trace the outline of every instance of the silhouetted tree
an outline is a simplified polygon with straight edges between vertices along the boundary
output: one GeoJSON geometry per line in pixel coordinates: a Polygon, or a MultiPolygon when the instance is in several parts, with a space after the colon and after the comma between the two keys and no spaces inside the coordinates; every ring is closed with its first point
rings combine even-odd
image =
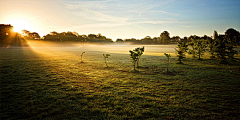
{"type": "Polygon", "coordinates": [[[220,64],[227,64],[228,62],[226,57],[228,56],[227,53],[228,55],[227,48],[227,41],[226,36],[222,35],[218,36],[215,40],[214,46],[214,50],[216,53],[216,57],[220,60],[220,64]]]}
{"type": "Polygon", "coordinates": [[[123,43],[125,42],[121,39],[119,37],[116,41],[116,43],[123,43]]]}
{"type": "Polygon", "coordinates": [[[36,32],[33,32],[28,34],[28,38],[33,39],[40,39],[40,35],[36,32]]]}
{"type": "Polygon", "coordinates": [[[153,40],[154,45],[155,44],[159,43],[160,37],[154,37],[153,40]]]}
{"type": "Polygon", "coordinates": [[[195,39],[196,40],[200,39],[200,37],[196,35],[192,35],[187,38],[187,42],[192,42],[190,41],[195,39]]]}
{"type": "Polygon", "coordinates": [[[137,40],[136,38],[132,38],[130,39],[124,39],[125,44],[126,43],[135,44],[142,44],[142,40],[137,40]]]}
{"type": "Polygon", "coordinates": [[[149,36],[144,37],[146,38],[141,39],[143,44],[153,44],[153,39],[149,36]]]}
{"type": "Polygon", "coordinates": [[[168,44],[170,41],[170,35],[168,31],[164,31],[160,34],[160,38],[162,42],[163,43],[168,44]]]}
{"type": "Polygon", "coordinates": [[[227,30],[226,29],[225,35],[229,37],[230,40],[234,43],[238,43],[240,40],[240,35],[239,31],[234,30],[236,29],[230,28],[227,30]]]}
{"type": "Polygon", "coordinates": [[[49,33],[51,34],[49,35],[57,35],[59,34],[55,31],[53,31],[49,33]]]}
{"type": "Polygon", "coordinates": [[[180,39],[182,39],[178,36],[173,36],[170,41],[172,42],[170,43],[175,43],[180,42],[180,39]]]}
{"type": "Polygon", "coordinates": [[[217,39],[218,35],[217,31],[215,30],[214,29],[213,38],[214,40],[217,39]]]}
{"type": "Polygon", "coordinates": [[[182,42],[187,43],[188,42],[188,38],[186,37],[185,37],[179,41],[182,42]]]}
{"type": "Polygon", "coordinates": [[[230,61],[234,60],[234,55],[238,53],[234,48],[236,48],[237,42],[237,38],[238,32],[232,29],[228,29],[225,33],[225,35],[218,35],[216,31],[214,31],[214,37],[215,39],[209,43],[210,48],[212,56],[216,56],[216,58],[220,60],[220,64],[228,64],[228,61],[230,61]]]}

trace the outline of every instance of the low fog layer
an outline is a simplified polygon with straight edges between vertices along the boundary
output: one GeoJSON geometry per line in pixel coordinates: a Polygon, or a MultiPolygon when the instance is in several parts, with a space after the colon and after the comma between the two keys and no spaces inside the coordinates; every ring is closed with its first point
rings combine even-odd
{"type": "Polygon", "coordinates": [[[153,55],[162,56],[164,52],[165,53],[175,53],[176,44],[170,45],[137,45],[119,44],[105,44],[101,45],[97,44],[85,44],[67,43],[63,43],[65,44],[51,42],[37,41],[28,40],[28,43],[31,48],[36,52],[45,54],[56,53],[56,54],[61,53],[65,53],[78,52],[78,50],[80,55],[82,51],[83,52],[95,52],[114,53],[125,54],[129,54],[129,50],[132,50],[137,47],[141,47],[144,46],[145,48],[145,55],[153,55]]]}

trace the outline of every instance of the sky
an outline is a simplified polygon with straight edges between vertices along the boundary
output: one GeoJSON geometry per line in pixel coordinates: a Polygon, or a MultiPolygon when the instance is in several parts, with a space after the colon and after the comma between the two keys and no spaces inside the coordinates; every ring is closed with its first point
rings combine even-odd
{"type": "Polygon", "coordinates": [[[96,34],[100,33],[108,38],[115,40],[118,38],[135,38],[140,39],[146,36],[159,37],[161,32],[168,31],[171,37],[174,36],[187,37],[191,35],[197,35],[201,36],[206,35],[212,36],[215,29],[219,34],[223,34],[229,28],[233,28],[238,31],[240,30],[240,0],[0,0],[0,24],[11,24],[16,32],[25,29],[34,32],[38,32],[42,36],[48,34],[52,31],[62,32],[73,31],[77,32],[81,35],[96,34]]]}

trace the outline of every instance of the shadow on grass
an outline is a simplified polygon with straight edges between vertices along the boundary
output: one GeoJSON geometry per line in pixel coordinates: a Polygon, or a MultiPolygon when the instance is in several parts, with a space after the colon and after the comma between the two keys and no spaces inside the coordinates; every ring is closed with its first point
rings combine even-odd
{"type": "Polygon", "coordinates": [[[0,97],[1,95],[0,104],[0,119],[106,119],[108,112],[100,110],[88,108],[90,107],[86,101],[87,99],[83,93],[79,94],[79,86],[74,86],[68,81],[75,80],[79,80],[79,79],[87,81],[88,79],[86,76],[78,74],[78,75],[62,69],[58,64],[59,63],[54,63],[54,60],[46,59],[48,57],[39,54],[31,50],[31,47],[27,45],[25,40],[21,39],[16,39],[15,43],[7,44],[3,47],[1,47],[0,60],[0,79],[1,77],[0,86],[0,97]]]}

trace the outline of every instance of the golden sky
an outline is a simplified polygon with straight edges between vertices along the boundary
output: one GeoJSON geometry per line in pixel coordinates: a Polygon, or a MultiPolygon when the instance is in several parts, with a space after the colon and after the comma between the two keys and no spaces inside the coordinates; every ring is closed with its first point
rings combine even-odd
{"type": "Polygon", "coordinates": [[[81,34],[96,34],[100,33],[105,36],[114,40],[118,38],[144,38],[145,36],[158,37],[162,31],[166,31],[170,32],[170,36],[181,36],[179,37],[189,36],[195,34],[200,36],[207,35],[212,35],[215,29],[218,33],[224,33],[229,28],[233,28],[239,31],[240,27],[240,0],[169,0],[92,0],[0,0],[0,24],[12,24],[15,31],[19,31],[23,28],[32,32],[38,32],[42,36],[54,31],[60,32],[75,31],[81,34]]]}

